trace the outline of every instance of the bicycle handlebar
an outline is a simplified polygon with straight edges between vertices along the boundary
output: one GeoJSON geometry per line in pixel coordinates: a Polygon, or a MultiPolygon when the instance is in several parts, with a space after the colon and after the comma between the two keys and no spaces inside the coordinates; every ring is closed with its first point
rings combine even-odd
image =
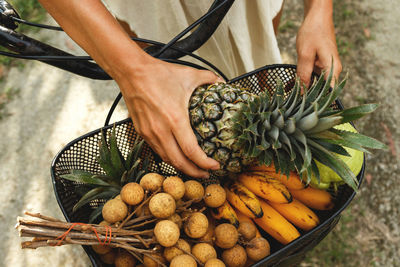
{"type": "MultiPolygon", "coordinates": [[[[202,21],[192,33],[187,37],[179,41],[176,39],[163,51],[163,47],[153,45],[146,48],[145,51],[151,55],[156,55],[165,59],[176,59],[185,55],[182,50],[190,53],[196,50],[204,44],[213,34],[232,5],[235,0],[215,0],[206,14],[202,17],[202,21]],[[218,10],[212,10],[217,7],[218,5],[218,10]]],[[[17,32],[15,30],[18,26],[13,18],[20,18],[18,14],[12,6],[6,0],[0,0],[0,45],[20,55],[35,56],[67,56],[74,57],[71,54],[17,32]]],[[[71,60],[59,60],[37,59],[40,61],[70,72],[93,79],[107,80],[111,79],[108,74],[103,71],[98,65],[92,62],[71,60]]]]}

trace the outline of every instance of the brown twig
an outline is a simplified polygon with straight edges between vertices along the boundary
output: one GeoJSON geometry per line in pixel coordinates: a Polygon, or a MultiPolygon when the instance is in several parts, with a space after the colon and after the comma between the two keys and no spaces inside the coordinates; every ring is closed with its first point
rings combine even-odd
{"type": "Polygon", "coordinates": [[[149,202],[152,197],[156,194],[161,191],[161,188],[159,188],[159,189],[152,193],[152,195],[148,198],[143,201],[142,202],[139,206],[136,207],[134,211],[127,216],[118,227],[117,229],[121,229],[126,223],[126,222],[130,220],[133,215],[137,213],[136,212],[148,202],[149,202]]]}
{"type": "Polygon", "coordinates": [[[38,218],[49,221],[56,222],[61,222],[61,220],[51,217],[42,215],[43,214],[37,213],[33,213],[26,211],[25,210],[24,214],[29,216],[38,218]]]}
{"type": "Polygon", "coordinates": [[[144,226],[147,224],[153,223],[154,222],[158,220],[159,219],[155,218],[153,219],[148,221],[142,222],[143,223],[127,226],[126,225],[124,229],[132,229],[144,226]]]}

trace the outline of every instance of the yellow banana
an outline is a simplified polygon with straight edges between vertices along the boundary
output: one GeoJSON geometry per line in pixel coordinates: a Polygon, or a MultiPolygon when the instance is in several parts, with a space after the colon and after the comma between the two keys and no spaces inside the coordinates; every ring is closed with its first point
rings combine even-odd
{"type": "Polygon", "coordinates": [[[294,240],[300,236],[300,234],[296,228],[282,216],[282,215],[263,200],[259,200],[264,213],[263,218],[254,218],[255,223],[259,226],[276,240],[283,244],[287,244],[294,240]]]}
{"type": "Polygon", "coordinates": [[[334,205],[331,194],[329,192],[319,189],[313,188],[311,186],[301,190],[290,190],[290,191],[294,198],[295,198],[307,206],[314,209],[319,210],[328,210],[332,209],[334,205]]]}
{"type": "Polygon", "coordinates": [[[317,215],[311,210],[299,201],[294,198],[292,202],[287,204],[274,203],[270,202],[269,204],[275,209],[284,217],[290,222],[299,228],[308,231],[316,227],[319,223],[319,219],[317,215]]]}
{"type": "Polygon", "coordinates": [[[238,180],[251,191],[256,195],[262,198],[272,202],[281,203],[288,203],[292,201],[292,197],[286,186],[275,178],[269,178],[259,174],[247,172],[248,173],[242,173],[238,175],[238,180]]]}
{"type": "Polygon", "coordinates": [[[235,211],[234,210],[229,204],[226,200],[223,205],[217,208],[211,208],[211,214],[217,221],[230,223],[237,227],[239,226],[239,222],[235,211]]]}
{"type": "Polygon", "coordinates": [[[251,218],[262,217],[263,213],[258,199],[255,194],[246,187],[241,183],[237,181],[231,181],[224,185],[226,193],[226,197],[229,203],[238,210],[245,214],[247,216],[251,218]]]}
{"type": "MultiPolygon", "coordinates": [[[[248,222],[254,225],[255,225],[255,224],[252,219],[251,219],[244,214],[239,211],[240,210],[235,209],[235,211],[237,215],[237,217],[239,221],[239,223],[246,222],[248,222]]],[[[256,226],[257,230],[256,233],[256,237],[262,237],[262,236],[257,227],[256,226]]]]}
{"type": "Polygon", "coordinates": [[[289,177],[288,177],[280,172],[276,173],[276,171],[273,162],[272,164],[268,166],[264,165],[258,165],[250,166],[248,170],[252,172],[255,172],[267,177],[275,178],[276,179],[283,183],[288,189],[299,190],[305,188],[306,186],[302,181],[299,176],[296,172],[290,172],[289,177]]]}

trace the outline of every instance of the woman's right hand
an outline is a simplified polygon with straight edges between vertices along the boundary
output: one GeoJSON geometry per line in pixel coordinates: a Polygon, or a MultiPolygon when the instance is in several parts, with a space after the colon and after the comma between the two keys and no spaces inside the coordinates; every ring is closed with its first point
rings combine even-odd
{"type": "Polygon", "coordinates": [[[200,178],[207,178],[210,174],[205,170],[214,169],[219,169],[219,163],[213,159],[209,158],[199,146],[190,124],[188,108],[190,98],[195,88],[203,84],[207,84],[224,81],[212,72],[174,64],[167,63],[148,56],[142,65],[124,69],[124,75],[119,75],[116,79],[122,93],[130,115],[137,131],[164,161],[190,176],[200,178]]]}
{"type": "Polygon", "coordinates": [[[189,122],[188,108],[189,98],[196,87],[203,84],[223,81],[212,72],[199,70],[179,65],[169,64],[151,57],[144,52],[128,35],[105,7],[100,0],[86,0],[84,5],[81,0],[39,0],[41,3],[62,27],[67,34],[75,41],[117,82],[119,86],[137,131],[161,157],[165,161],[187,174],[194,177],[208,177],[207,169],[219,169],[219,164],[214,159],[208,158],[199,146],[189,122]]]}

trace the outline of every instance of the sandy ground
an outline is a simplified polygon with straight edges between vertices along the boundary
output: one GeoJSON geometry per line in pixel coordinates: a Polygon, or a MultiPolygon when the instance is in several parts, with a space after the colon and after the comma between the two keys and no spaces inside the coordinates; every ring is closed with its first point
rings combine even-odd
{"type": "MultiPolygon", "coordinates": [[[[54,155],[67,143],[77,137],[102,126],[108,110],[117,92],[117,86],[111,81],[94,81],[73,75],[38,62],[27,62],[23,69],[13,68],[1,86],[16,88],[20,88],[20,95],[7,106],[10,116],[0,121],[0,181],[2,185],[0,197],[0,242],[0,266],[89,266],[89,261],[81,247],[42,248],[35,251],[21,250],[19,246],[20,240],[14,227],[17,216],[21,216],[25,210],[44,213],[59,218],[63,218],[55,199],[50,177],[49,168],[54,155]]],[[[375,28],[370,30],[373,37],[367,44],[366,48],[375,62],[365,65],[365,71],[369,72],[374,86],[367,83],[357,91],[346,93],[344,103],[350,103],[358,96],[364,97],[367,102],[375,101],[383,104],[377,113],[366,120],[358,124],[360,130],[387,142],[393,141],[392,151],[381,152],[368,156],[369,163],[367,171],[371,180],[362,187],[359,204],[365,207],[367,222],[359,227],[365,227],[370,236],[360,236],[365,245],[380,245],[372,257],[376,259],[374,266],[400,266],[400,234],[399,223],[400,189],[396,178],[399,176],[400,130],[399,111],[400,95],[400,76],[398,72],[400,65],[400,27],[397,20],[400,13],[400,6],[389,0],[381,1],[374,0],[364,4],[373,7],[375,11],[372,15],[378,22],[375,28]],[[390,130],[391,138],[384,129],[385,125],[390,130]]],[[[79,55],[79,49],[61,33],[51,37],[51,42],[79,55]]],[[[125,118],[126,112],[122,107],[113,120],[125,118]]]]}
{"type": "MultiPolygon", "coordinates": [[[[42,213],[62,219],[63,217],[54,196],[49,169],[53,158],[60,149],[72,140],[92,130],[102,127],[109,108],[118,91],[113,81],[95,81],[80,77],[38,62],[26,62],[24,69],[14,68],[9,72],[6,81],[1,85],[7,88],[20,88],[20,95],[7,107],[11,115],[0,121],[0,180],[1,184],[0,205],[0,230],[2,234],[0,238],[0,266],[86,266],[90,265],[88,258],[80,246],[69,246],[54,248],[44,248],[36,250],[21,250],[19,244],[21,240],[14,228],[18,216],[22,216],[25,210],[42,213]]],[[[59,33],[52,36],[51,42],[61,47],[77,54],[81,53],[63,33],[59,33]]],[[[119,120],[126,117],[127,113],[123,108],[119,108],[112,120],[119,120]]]]}

